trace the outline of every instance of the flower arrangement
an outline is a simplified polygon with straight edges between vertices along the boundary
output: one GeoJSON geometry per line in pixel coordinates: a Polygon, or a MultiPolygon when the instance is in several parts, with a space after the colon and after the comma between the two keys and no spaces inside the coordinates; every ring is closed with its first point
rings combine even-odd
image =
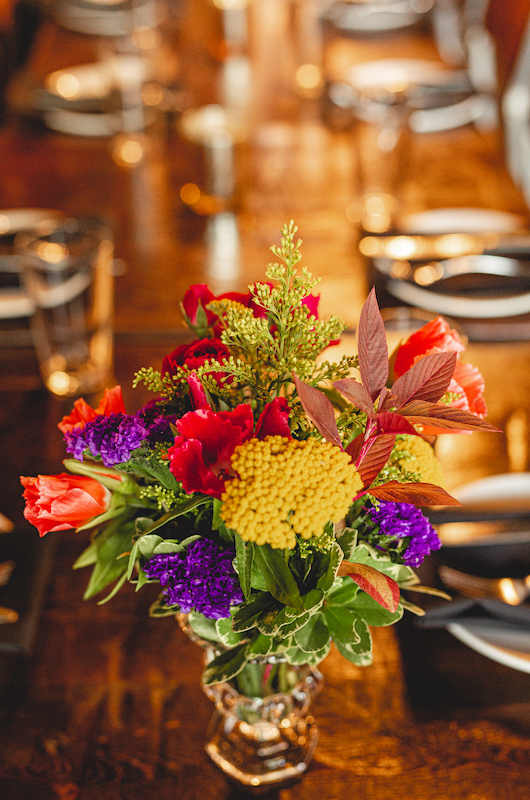
{"type": "Polygon", "coordinates": [[[266,269],[268,282],[252,285],[246,294],[232,293],[215,297],[205,284],[192,286],[182,301],[184,319],[197,338],[164,358],[161,371],[141,368],[134,379],[153,391],[155,399],[132,415],[126,412],[119,386],[107,391],[96,410],[78,398],[71,413],[59,423],[70,459],[65,460],[66,474],[23,478],[26,518],[44,533],[72,528],[90,533],[90,543],[73,567],[92,567],[85,600],[106,591],[105,603],[129,580],[139,589],[147,583],[160,583],[161,593],[149,612],[155,616],[185,614],[195,635],[215,645],[216,655],[203,672],[205,685],[235,679],[247,665],[272,654],[287,663],[316,665],[326,656],[333,641],[345,659],[364,666],[371,661],[370,626],[394,624],[406,609],[421,614],[421,610],[402,595],[402,590],[426,591],[413,571],[441,542],[420,507],[458,503],[443,489],[443,475],[431,445],[432,434],[495,429],[483,420],[486,411],[480,373],[461,361],[462,342],[441,317],[431,322],[403,343],[389,361],[384,327],[373,290],[363,307],[358,328],[358,355],[329,362],[321,353],[342,334],[345,326],[337,317],[318,319],[318,296],[311,293],[318,282],[305,268],[299,273],[300,245],[292,222],[282,230],[281,246],[271,248],[278,260],[266,269]]]}

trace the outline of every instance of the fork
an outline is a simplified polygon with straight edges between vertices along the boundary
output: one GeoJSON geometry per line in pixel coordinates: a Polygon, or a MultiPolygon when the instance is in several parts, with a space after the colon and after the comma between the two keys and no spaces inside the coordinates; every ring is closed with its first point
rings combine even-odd
{"type": "Polygon", "coordinates": [[[441,564],[438,571],[441,579],[447,586],[456,590],[461,594],[469,597],[498,599],[508,604],[515,606],[522,604],[530,595],[530,575],[523,578],[485,578],[467,574],[441,564]]]}

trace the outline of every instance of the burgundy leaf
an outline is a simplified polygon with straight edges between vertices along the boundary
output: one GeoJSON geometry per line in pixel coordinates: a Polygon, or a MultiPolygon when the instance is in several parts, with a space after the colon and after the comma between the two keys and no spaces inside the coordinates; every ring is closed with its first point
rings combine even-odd
{"type": "Polygon", "coordinates": [[[363,435],[358,435],[351,441],[345,449],[345,451],[350,457],[352,462],[356,463],[362,449],[364,441],[363,435]]]}
{"type": "Polygon", "coordinates": [[[333,384],[337,391],[357,408],[368,414],[373,414],[373,401],[367,389],[360,383],[354,379],[346,378],[337,381],[333,384]]]}
{"type": "Polygon", "coordinates": [[[501,432],[497,428],[468,411],[457,409],[449,405],[440,403],[433,403],[421,400],[412,400],[400,408],[399,413],[407,418],[412,425],[423,425],[430,426],[435,421],[434,427],[451,430],[485,430],[495,432],[501,432]]]}
{"type": "Polygon", "coordinates": [[[378,411],[385,410],[386,408],[390,408],[393,406],[388,406],[387,403],[392,396],[390,391],[386,386],[381,389],[376,402],[376,407],[378,411]]]}
{"type": "Polygon", "coordinates": [[[453,375],[457,356],[456,352],[441,352],[425,356],[418,361],[406,372],[396,380],[392,387],[392,391],[398,402],[398,408],[412,398],[436,403],[446,391],[453,375]]]}
{"type": "Polygon", "coordinates": [[[365,487],[370,485],[377,476],[388,460],[392,451],[396,437],[392,434],[384,434],[374,438],[362,459],[357,465],[357,469],[365,487]]]}
{"type": "Polygon", "coordinates": [[[384,325],[378,306],[374,287],[370,293],[362,308],[358,330],[358,352],[359,368],[362,382],[373,400],[378,396],[388,379],[388,349],[384,325]]]}
{"type": "Polygon", "coordinates": [[[343,450],[342,442],[340,436],[336,423],[333,405],[329,399],[319,390],[304,383],[293,372],[293,379],[301,402],[306,414],[326,440],[338,446],[343,450]]]}
{"type": "Polygon", "coordinates": [[[380,605],[388,611],[395,612],[398,606],[400,598],[400,592],[398,584],[393,579],[370,566],[362,564],[343,561],[340,566],[337,574],[341,577],[347,575],[364,591],[368,594],[380,605]]]}
{"type": "Polygon", "coordinates": [[[377,434],[394,433],[394,434],[401,433],[405,434],[416,435],[417,431],[413,427],[409,420],[407,419],[399,413],[384,411],[377,414],[377,434]]]}
{"type": "Polygon", "coordinates": [[[459,506],[462,504],[450,495],[442,488],[434,484],[418,482],[419,483],[401,483],[397,481],[392,481],[369,489],[369,493],[380,500],[386,501],[410,503],[419,506],[442,505],[454,505],[459,506]]]}

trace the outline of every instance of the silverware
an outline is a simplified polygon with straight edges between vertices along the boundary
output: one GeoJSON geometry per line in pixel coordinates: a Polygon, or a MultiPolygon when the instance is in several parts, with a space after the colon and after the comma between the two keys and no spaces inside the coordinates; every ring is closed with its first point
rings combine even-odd
{"type": "Polygon", "coordinates": [[[438,570],[441,579],[445,585],[468,597],[497,599],[514,606],[522,604],[530,595],[530,575],[523,578],[485,578],[467,574],[443,565],[438,570]]]}

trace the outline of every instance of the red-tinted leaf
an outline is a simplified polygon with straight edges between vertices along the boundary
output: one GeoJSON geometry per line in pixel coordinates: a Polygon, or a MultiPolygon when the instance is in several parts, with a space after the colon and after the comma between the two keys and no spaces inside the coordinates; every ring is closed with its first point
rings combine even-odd
{"type": "Polygon", "coordinates": [[[458,430],[485,430],[493,432],[501,432],[497,428],[468,411],[454,408],[450,405],[419,400],[412,400],[400,408],[399,413],[407,418],[412,425],[429,425],[435,420],[435,427],[440,428],[458,430]]]}
{"type": "Polygon", "coordinates": [[[364,442],[364,438],[362,435],[358,435],[351,441],[345,449],[345,451],[350,457],[352,461],[355,465],[360,454],[364,442]]]}
{"type": "Polygon", "coordinates": [[[401,483],[397,481],[391,481],[379,486],[370,488],[369,493],[380,500],[386,501],[410,503],[419,506],[442,505],[454,505],[459,506],[462,504],[450,495],[442,488],[433,484],[427,483],[401,483]]]}
{"type": "Polygon", "coordinates": [[[373,400],[378,396],[388,379],[388,349],[384,325],[378,306],[374,289],[372,289],[362,308],[358,330],[358,352],[359,368],[362,382],[373,400]]]}
{"type": "Polygon", "coordinates": [[[457,356],[456,352],[441,352],[428,355],[422,358],[405,373],[395,381],[392,387],[392,393],[396,396],[399,407],[411,399],[424,400],[436,403],[446,391],[453,375],[457,356]]]}
{"type": "Polygon", "coordinates": [[[391,578],[372,567],[367,565],[343,561],[340,566],[338,572],[338,576],[348,576],[364,591],[385,609],[391,612],[395,612],[398,606],[400,598],[400,593],[398,584],[391,578]]]}
{"type": "Polygon", "coordinates": [[[414,435],[417,433],[410,422],[398,413],[385,411],[377,414],[377,434],[392,433],[396,434],[399,433],[414,435]]]}
{"type": "Polygon", "coordinates": [[[369,486],[384,466],[388,460],[392,451],[396,437],[392,434],[384,434],[374,438],[363,457],[361,462],[356,465],[364,487],[369,486]]]}
{"type": "Polygon", "coordinates": [[[293,379],[302,405],[307,415],[325,439],[343,449],[342,443],[336,423],[333,405],[329,399],[319,390],[304,383],[293,372],[293,379]]]}
{"type": "Polygon", "coordinates": [[[337,391],[357,408],[368,414],[373,413],[373,402],[371,397],[366,388],[360,383],[353,379],[348,378],[339,380],[334,383],[334,387],[337,391]]]}

